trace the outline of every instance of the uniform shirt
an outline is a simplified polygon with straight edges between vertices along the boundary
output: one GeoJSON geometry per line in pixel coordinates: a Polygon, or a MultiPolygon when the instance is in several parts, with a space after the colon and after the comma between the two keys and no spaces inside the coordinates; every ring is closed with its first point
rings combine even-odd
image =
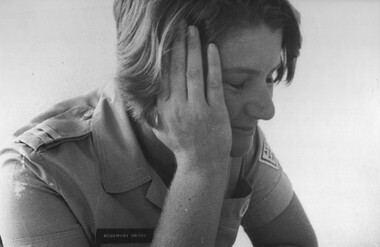
{"type": "MultiPolygon", "coordinates": [[[[144,157],[128,116],[125,112],[116,84],[112,83],[102,89],[62,102],[33,120],[15,133],[14,141],[3,148],[0,153],[1,188],[0,233],[5,246],[149,246],[153,231],[157,226],[168,189],[156,172],[144,157]]],[[[232,165],[243,165],[234,198],[224,198],[217,235],[216,246],[223,244],[233,245],[240,224],[246,229],[258,227],[268,223],[280,214],[289,204],[293,195],[293,191],[290,183],[266,141],[262,132],[259,128],[254,138],[254,148],[244,157],[231,159],[232,165]]]]}

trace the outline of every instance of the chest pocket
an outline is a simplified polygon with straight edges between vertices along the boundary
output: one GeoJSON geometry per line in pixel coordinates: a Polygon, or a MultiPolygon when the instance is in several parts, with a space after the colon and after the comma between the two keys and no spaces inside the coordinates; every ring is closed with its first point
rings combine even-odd
{"type": "Polygon", "coordinates": [[[87,136],[91,134],[91,120],[93,113],[93,109],[89,107],[80,106],[71,108],[51,118],[45,120],[22,134],[18,138],[19,141],[31,147],[36,151],[42,151],[47,150],[64,142],[79,140],[86,138],[87,136]]]}

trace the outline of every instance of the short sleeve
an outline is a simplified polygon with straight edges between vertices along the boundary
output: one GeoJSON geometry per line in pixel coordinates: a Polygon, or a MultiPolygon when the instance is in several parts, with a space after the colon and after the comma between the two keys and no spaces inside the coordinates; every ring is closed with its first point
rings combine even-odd
{"type": "Polygon", "coordinates": [[[1,198],[0,203],[0,233],[4,246],[75,246],[89,246],[88,241],[81,227],[78,223],[67,205],[58,192],[53,189],[33,173],[25,164],[29,162],[21,155],[11,149],[6,150],[2,150],[0,154],[0,194],[1,198]]]}
{"type": "Polygon", "coordinates": [[[264,135],[259,128],[255,138],[254,151],[252,151],[251,156],[244,159],[243,163],[244,169],[244,176],[252,186],[252,195],[248,209],[243,218],[241,224],[246,229],[250,229],[262,226],[269,223],[283,212],[289,204],[293,196],[293,191],[291,183],[282,168],[274,153],[267,142],[264,135]]]}

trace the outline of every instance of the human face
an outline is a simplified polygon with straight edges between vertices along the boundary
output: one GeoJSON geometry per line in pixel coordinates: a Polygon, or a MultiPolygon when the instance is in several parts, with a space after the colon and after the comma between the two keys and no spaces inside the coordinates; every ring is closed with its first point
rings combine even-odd
{"type": "Polygon", "coordinates": [[[257,26],[252,26],[236,29],[231,29],[222,38],[218,44],[221,56],[223,81],[225,100],[230,119],[232,131],[232,144],[231,157],[239,157],[244,155],[252,148],[253,138],[257,128],[257,124],[260,119],[267,120],[271,119],[274,115],[275,109],[272,101],[273,89],[273,80],[276,70],[280,64],[281,58],[282,29],[273,30],[264,24],[257,26]]]}

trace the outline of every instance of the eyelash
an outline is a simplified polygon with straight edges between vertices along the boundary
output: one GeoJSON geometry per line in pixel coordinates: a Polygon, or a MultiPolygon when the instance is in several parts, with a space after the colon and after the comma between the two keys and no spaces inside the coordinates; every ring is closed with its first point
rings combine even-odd
{"type": "Polygon", "coordinates": [[[275,81],[273,77],[269,77],[271,78],[267,78],[266,83],[269,84],[274,84],[275,81]]]}
{"type": "MultiPolygon", "coordinates": [[[[244,82],[237,84],[233,84],[227,83],[229,86],[236,90],[240,90],[243,89],[246,83],[246,81],[242,81],[244,82]]],[[[271,85],[274,84],[274,78],[272,77],[268,78],[266,80],[267,85],[271,85]]]]}
{"type": "Polygon", "coordinates": [[[242,83],[237,85],[227,84],[234,89],[239,90],[243,88],[245,84],[246,83],[242,83]]]}

